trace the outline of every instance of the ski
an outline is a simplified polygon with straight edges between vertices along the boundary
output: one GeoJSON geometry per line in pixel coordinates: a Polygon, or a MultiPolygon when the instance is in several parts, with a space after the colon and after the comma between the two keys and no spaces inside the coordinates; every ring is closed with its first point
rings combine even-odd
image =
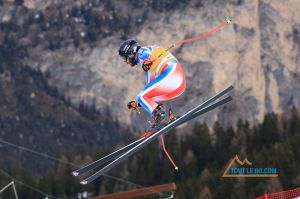
{"type": "Polygon", "coordinates": [[[153,135],[148,138],[143,140],[133,147],[126,152],[125,152],[109,164],[107,165],[97,172],[81,182],[81,184],[87,184],[91,182],[105,173],[110,170],[124,160],[136,152],[141,149],[161,135],[166,133],[177,126],[182,124],[201,115],[218,107],[228,102],[233,99],[230,97],[228,97],[215,103],[210,106],[207,106],[230,91],[233,90],[233,86],[230,86],[218,94],[199,105],[185,114],[183,116],[172,122],[167,125],[153,134],[153,135]]]}
{"type": "MultiPolygon", "coordinates": [[[[81,168],[71,173],[75,176],[77,176],[87,172],[96,168],[111,160],[115,158],[121,154],[137,144],[143,140],[145,138],[142,138],[138,140],[108,155],[104,157],[81,168]]],[[[228,88],[216,95],[212,98],[208,100],[202,104],[197,108],[201,108],[203,107],[220,97],[227,93],[233,89],[233,86],[229,86],[228,88]]],[[[196,108],[195,112],[197,110],[196,108]]],[[[191,116],[192,118],[192,115],[191,116]]]]}
{"type": "MultiPolygon", "coordinates": [[[[137,145],[123,154],[119,157],[107,165],[97,172],[81,182],[81,184],[87,184],[93,181],[105,173],[110,170],[124,160],[136,152],[141,149],[154,140],[159,136],[166,133],[180,124],[182,124],[182,122],[178,123],[174,122],[177,120],[171,123],[155,133],[150,137],[137,145]]],[[[229,97],[216,103],[203,109],[196,113],[197,116],[199,116],[211,110],[228,102],[233,98],[229,97]]],[[[194,115],[195,117],[193,117],[193,118],[197,117],[194,115]]]]}
{"type": "MultiPolygon", "coordinates": [[[[104,164],[105,163],[110,161],[114,159],[123,153],[136,145],[146,138],[141,138],[121,148],[114,152],[109,154],[104,157],[89,164],[71,173],[75,176],[82,175],[82,174],[90,171],[104,164]]],[[[184,121],[181,122],[174,127],[174,128],[184,123],[189,120],[191,120],[196,117],[204,111],[205,110],[199,110],[199,111],[191,115],[190,118],[188,118],[184,121]]],[[[224,103],[227,103],[227,101],[224,101],[224,103]]],[[[232,99],[227,99],[230,100],[232,99]]]]}
{"type": "Polygon", "coordinates": [[[139,143],[146,138],[141,138],[137,140],[115,151],[98,160],[95,161],[71,173],[75,176],[82,175],[82,174],[90,171],[100,166],[109,161],[114,159],[121,154],[122,154],[126,151],[133,147],[139,143]]]}
{"type": "Polygon", "coordinates": [[[222,105],[227,103],[232,100],[232,97],[230,96],[225,98],[224,99],[217,102],[207,107],[197,111],[197,112],[191,115],[184,120],[178,123],[175,127],[179,126],[184,123],[193,119],[200,116],[201,115],[222,105]]]}

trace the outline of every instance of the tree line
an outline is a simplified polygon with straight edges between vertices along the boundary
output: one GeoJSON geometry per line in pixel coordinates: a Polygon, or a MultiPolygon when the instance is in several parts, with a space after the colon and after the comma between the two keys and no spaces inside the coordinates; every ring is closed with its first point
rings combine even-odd
{"type": "MultiPolygon", "coordinates": [[[[297,110],[293,109],[290,117],[279,116],[273,113],[265,115],[264,120],[258,125],[250,126],[248,122],[240,120],[235,127],[224,129],[216,122],[211,133],[206,124],[196,123],[191,133],[185,136],[181,136],[175,131],[166,136],[166,145],[169,151],[179,166],[179,171],[175,171],[165,156],[158,142],[152,143],[144,149],[128,159],[110,172],[109,175],[120,177],[143,186],[149,186],[171,182],[176,182],[178,188],[176,192],[176,198],[228,198],[232,199],[253,198],[266,193],[290,189],[300,186],[300,150],[299,146],[300,140],[300,118],[297,110]],[[233,179],[221,177],[228,162],[233,158],[236,153],[242,159],[246,157],[256,166],[267,167],[276,167],[279,172],[278,178],[241,179],[233,179]]],[[[52,195],[64,198],[76,198],[78,194],[86,191],[92,195],[104,194],[128,190],[136,187],[134,185],[114,180],[107,177],[101,177],[92,184],[87,186],[81,186],[78,179],[71,176],[71,171],[75,169],[73,166],[57,163],[44,175],[37,176],[34,172],[24,168],[16,161],[12,161],[7,169],[15,177],[52,195]]],[[[99,148],[91,151],[81,147],[71,151],[61,150],[57,157],[65,161],[81,166],[112,151],[99,148]]],[[[21,198],[39,198],[38,194],[21,186],[16,186],[21,198]]],[[[7,178],[0,176],[0,188],[10,181],[7,178]]],[[[2,197],[7,198],[12,193],[6,192],[2,197]]]]}

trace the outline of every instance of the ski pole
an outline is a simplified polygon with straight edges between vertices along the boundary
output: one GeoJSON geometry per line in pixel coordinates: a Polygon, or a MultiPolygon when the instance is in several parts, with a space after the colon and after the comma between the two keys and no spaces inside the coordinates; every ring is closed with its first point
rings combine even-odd
{"type": "Polygon", "coordinates": [[[170,50],[176,46],[183,44],[188,42],[195,41],[202,39],[211,35],[219,30],[223,27],[228,24],[231,24],[232,23],[232,19],[231,18],[227,18],[226,21],[221,24],[210,31],[204,34],[194,38],[190,38],[185,40],[179,41],[173,44],[162,53],[155,59],[151,61],[152,63],[152,64],[163,55],[170,50]]]}

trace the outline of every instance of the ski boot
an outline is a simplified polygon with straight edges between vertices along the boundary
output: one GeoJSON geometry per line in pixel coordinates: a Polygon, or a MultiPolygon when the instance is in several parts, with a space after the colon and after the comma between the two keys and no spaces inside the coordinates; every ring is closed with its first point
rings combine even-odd
{"type": "Polygon", "coordinates": [[[167,123],[170,123],[177,119],[177,116],[176,118],[174,114],[171,109],[170,107],[169,109],[169,113],[168,111],[169,118],[169,122],[167,123]]]}
{"type": "Polygon", "coordinates": [[[162,104],[159,104],[156,108],[152,113],[152,118],[154,122],[154,126],[155,128],[159,128],[164,125],[168,123],[167,113],[162,104]]]}
{"type": "Polygon", "coordinates": [[[162,104],[159,104],[156,108],[152,113],[152,121],[154,122],[149,121],[150,125],[147,130],[147,132],[142,134],[140,137],[143,138],[147,138],[149,137],[155,132],[164,126],[170,121],[166,116],[166,112],[162,104]]]}

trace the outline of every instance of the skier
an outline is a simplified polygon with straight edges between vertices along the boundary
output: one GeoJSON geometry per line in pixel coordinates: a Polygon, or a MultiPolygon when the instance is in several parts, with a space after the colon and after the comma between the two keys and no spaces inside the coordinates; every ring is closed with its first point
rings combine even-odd
{"type": "Polygon", "coordinates": [[[181,116],[178,120],[168,123],[171,120],[175,117],[169,109],[169,119],[165,128],[160,129],[161,125],[159,124],[164,124],[168,120],[166,111],[163,105],[158,103],[173,99],[180,95],[184,92],[186,84],[184,72],[177,60],[169,51],[173,47],[181,45],[188,42],[195,41],[208,37],[223,27],[227,24],[231,24],[233,22],[229,17],[226,21],[212,30],[204,34],[194,38],[187,39],[174,43],[167,49],[156,46],[149,46],[141,47],[135,40],[131,39],[124,41],[119,48],[119,54],[127,64],[133,66],[140,64],[145,72],[147,80],[147,84],[142,92],[137,96],[137,100],[129,102],[127,106],[131,110],[138,110],[142,106],[152,117],[154,121],[154,125],[151,126],[152,130],[141,136],[142,138],[135,141],[122,148],[75,171],[73,171],[73,175],[77,176],[90,171],[98,167],[107,162],[112,161],[95,173],[82,181],[81,184],[88,184],[104,174],[135,153],[139,150],[143,148],[151,142],[155,140],[160,136],[163,149],[176,171],[178,168],[173,160],[166,150],[163,136],[172,129],[176,128],[178,126],[204,114],[231,101],[232,97],[230,96],[218,101],[219,98],[223,97],[233,90],[234,86],[230,86],[221,92],[195,107],[181,116]]]}
{"type": "Polygon", "coordinates": [[[164,106],[160,102],[168,101],[179,96],[184,92],[186,85],[185,75],[181,66],[177,60],[167,49],[157,46],[147,46],[141,47],[138,42],[130,38],[122,43],[119,48],[119,55],[126,63],[133,67],[140,64],[145,72],[147,84],[144,88],[144,90],[139,93],[135,101],[130,101],[127,105],[130,110],[138,110],[140,106],[145,109],[153,119],[153,123],[148,131],[154,131],[162,125],[160,124],[165,124],[175,118],[170,108],[168,114],[164,106]]]}

